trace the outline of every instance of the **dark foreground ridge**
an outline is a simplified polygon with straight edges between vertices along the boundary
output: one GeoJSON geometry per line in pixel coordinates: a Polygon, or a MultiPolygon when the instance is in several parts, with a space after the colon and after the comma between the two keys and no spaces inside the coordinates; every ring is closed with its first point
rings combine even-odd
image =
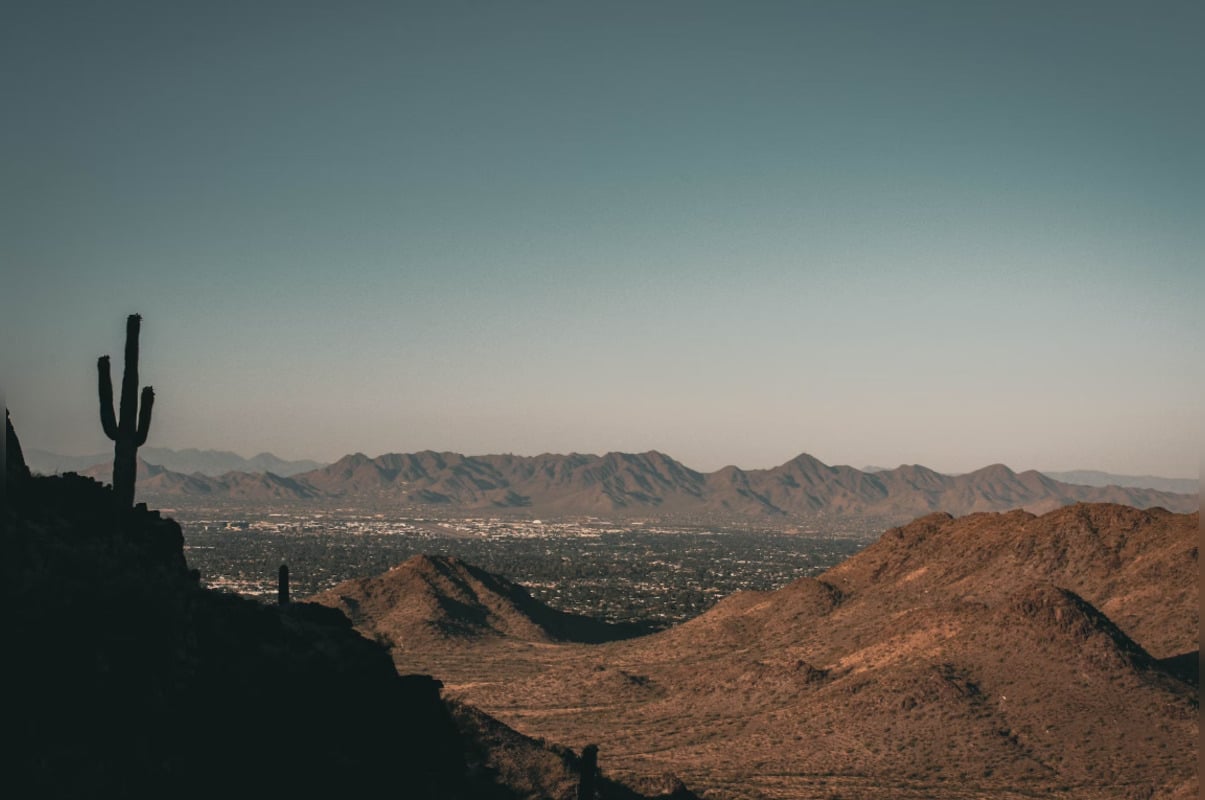
{"type": "MultiPolygon", "coordinates": [[[[398,676],[385,649],[357,634],[341,612],[307,603],[271,606],[205,589],[184,561],[180,526],[143,507],[115,508],[111,489],[83,476],[30,477],[11,427],[6,433],[6,489],[0,570],[6,626],[2,679],[7,691],[5,717],[16,737],[3,751],[4,785],[17,797],[300,797],[515,798],[523,795],[505,779],[512,760],[473,736],[488,726],[478,721],[466,735],[440,696],[440,682],[427,676],[398,676]]],[[[514,753],[553,755],[561,791],[548,791],[539,772],[527,777],[537,796],[557,796],[575,787],[581,762],[572,752],[549,749],[516,734],[508,745],[514,753]]],[[[638,798],[645,796],[603,779],[599,797],[638,798]]]]}

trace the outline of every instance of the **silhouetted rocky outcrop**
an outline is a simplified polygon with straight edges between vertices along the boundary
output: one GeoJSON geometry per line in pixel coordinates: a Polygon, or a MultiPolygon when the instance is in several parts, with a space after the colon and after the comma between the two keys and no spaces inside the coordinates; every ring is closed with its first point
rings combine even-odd
{"type": "Polygon", "coordinates": [[[203,589],[184,561],[180,526],[145,508],[114,510],[111,490],[87,478],[69,476],[31,479],[20,492],[10,492],[0,574],[6,618],[4,673],[6,719],[18,736],[5,750],[5,785],[26,797],[350,796],[387,789],[414,797],[467,797],[481,794],[466,783],[460,739],[432,681],[398,678],[386,651],[355,633],[343,614],[316,606],[293,604],[277,607],[203,589]]]}
{"type": "Polygon", "coordinates": [[[20,483],[30,478],[30,471],[26,464],[18,438],[12,425],[8,409],[6,408],[5,462],[5,480],[6,486],[10,483],[20,483]]]}

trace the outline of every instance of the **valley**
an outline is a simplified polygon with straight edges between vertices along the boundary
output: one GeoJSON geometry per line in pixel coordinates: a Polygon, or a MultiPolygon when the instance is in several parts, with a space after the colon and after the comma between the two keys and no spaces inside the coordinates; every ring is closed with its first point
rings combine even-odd
{"type": "Polygon", "coordinates": [[[253,507],[215,506],[174,509],[170,512],[184,527],[186,557],[208,586],[271,601],[277,592],[277,567],[289,564],[293,594],[301,598],[330,588],[341,581],[381,573],[417,554],[455,556],[526,585],[535,597],[557,608],[610,621],[664,627],[694,617],[736,590],[770,590],[836,565],[872,541],[884,528],[877,519],[821,519],[785,529],[766,524],[726,524],[654,519],[613,521],[599,518],[533,519],[417,515],[302,506],[253,507]]]}

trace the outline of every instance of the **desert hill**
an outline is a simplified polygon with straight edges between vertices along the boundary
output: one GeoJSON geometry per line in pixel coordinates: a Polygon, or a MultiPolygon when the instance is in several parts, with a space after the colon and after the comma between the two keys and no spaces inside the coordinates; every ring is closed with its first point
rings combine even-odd
{"type": "Polygon", "coordinates": [[[558,611],[536,600],[523,587],[451,556],[416,556],[378,576],[346,581],[308,600],[341,610],[355,625],[377,638],[384,637],[401,647],[424,646],[453,639],[505,638],[544,643],[559,641],[595,643],[627,638],[649,631],[639,626],[610,624],[584,616],[558,611]]]}
{"type": "Polygon", "coordinates": [[[901,606],[923,595],[994,606],[1032,582],[1050,582],[1078,593],[1106,614],[1149,651],[1161,659],[1198,648],[1197,534],[1199,514],[1179,515],[1160,509],[1143,510],[1108,504],[1078,504],[1038,516],[1018,511],[1002,514],[978,514],[956,519],[946,515],[931,515],[885,533],[875,544],[821,576],[849,597],[871,592],[901,606]]]}
{"type": "Polygon", "coordinates": [[[902,611],[945,604],[957,607],[995,607],[1034,584],[1049,583],[1071,590],[1097,606],[1157,658],[1168,658],[1197,648],[1197,515],[1178,515],[1159,509],[1145,511],[1122,506],[1083,504],[1036,516],[1022,511],[974,514],[957,519],[945,514],[930,515],[885,532],[876,543],[816,578],[803,578],[774,593],[743,592],[723,600],[708,613],[669,632],[666,636],[691,637],[683,646],[703,645],[717,625],[753,627],[745,636],[795,643],[810,637],[814,646],[838,649],[852,645],[841,638],[862,635],[861,626],[875,628],[902,611]],[[847,623],[819,631],[799,630],[795,619],[827,615],[838,610],[847,623]],[[708,632],[695,634],[696,626],[708,632]]]}
{"type": "Polygon", "coordinates": [[[1198,623],[1197,548],[1198,516],[1109,505],[1076,505],[1037,516],[1025,512],[931,515],[886,532],[877,543],[815,579],[801,579],[775,592],[738,593],[690,622],[653,635],[598,645],[525,642],[510,636],[483,637],[451,647],[395,648],[396,663],[439,673],[454,696],[492,714],[523,733],[570,744],[605,740],[609,766],[628,777],[673,772],[718,798],[825,797],[880,798],[1189,798],[1197,794],[1198,690],[1167,666],[1196,647],[1198,623]]]}
{"type": "MultiPolygon", "coordinates": [[[[261,501],[331,499],[480,511],[552,514],[679,514],[766,518],[828,514],[868,515],[903,520],[938,511],[959,515],[1019,508],[1040,512],[1079,502],[1110,502],[1143,508],[1159,506],[1184,514],[1198,509],[1198,496],[1119,486],[1091,487],[1058,482],[1036,471],[1016,473],[1000,463],[958,477],[944,475],[919,465],[904,465],[892,470],[865,472],[846,466],[829,466],[805,453],[773,469],[743,470],[733,465],[711,473],[697,472],[660,452],[522,456],[507,455],[470,456],[426,451],[412,454],[387,454],[372,458],[358,452],[322,468],[285,477],[234,472],[215,477],[196,474],[185,476],[145,465],[138,489],[147,498],[206,497],[261,501]]],[[[86,473],[104,481],[107,467],[101,466],[86,473]]]]}

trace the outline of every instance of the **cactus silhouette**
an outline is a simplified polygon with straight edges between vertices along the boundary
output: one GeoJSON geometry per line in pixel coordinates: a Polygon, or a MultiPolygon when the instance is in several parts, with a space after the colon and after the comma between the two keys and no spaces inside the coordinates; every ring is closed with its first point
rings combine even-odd
{"type": "Polygon", "coordinates": [[[596,795],[598,746],[591,744],[583,748],[581,756],[581,775],[577,796],[578,800],[595,800],[596,795]]]}
{"type": "Polygon", "coordinates": [[[101,423],[105,434],[116,443],[113,473],[113,486],[115,503],[118,508],[129,508],[133,506],[137,466],[137,449],[145,443],[149,430],[154,399],[154,391],[149,385],[142,390],[140,404],[138,400],[138,369],[139,337],[141,316],[134,313],[127,318],[124,367],[119,417],[115,417],[109,355],[98,358],[98,385],[101,423]]]}
{"type": "Polygon", "coordinates": [[[278,605],[283,606],[288,605],[290,601],[289,592],[289,570],[287,564],[281,564],[278,571],[278,605]]]}

